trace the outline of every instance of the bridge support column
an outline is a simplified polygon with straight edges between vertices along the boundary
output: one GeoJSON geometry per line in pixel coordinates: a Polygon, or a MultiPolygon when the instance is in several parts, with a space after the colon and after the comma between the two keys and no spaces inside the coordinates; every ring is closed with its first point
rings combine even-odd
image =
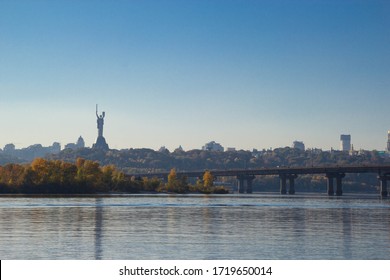
{"type": "Polygon", "coordinates": [[[342,189],[342,178],[346,177],[345,176],[344,172],[336,175],[336,194],[337,196],[341,196],[343,192],[342,189]]]}
{"type": "Polygon", "coordinates": [[[387,180],[390,180],[390,175],[379,175],[378,178],[380,181],[380,193],[382,197],[386,197],[388,195],[387,184],[387,180]]]}
{"type": "Polygon", "coordinates": [[[336,194],[337,196],[341,196],[343,192],[342,189],[342,178],[346,177],[344,173],[327,173],[326,176],[328,181],[327,182],[327,191],[329,196],[333,196],[335,194],[334,189],[334,177],[336,180],[336,194]]]}
{"type": "Polygon", "coordinates": [[[287,194],[287,178],[289,181],[289,189],[288,193],[291,194],[295,194],[295,184],[294,180],[298,177],[296,174],[281,174],[279,175],[280,179],[280,193],[283,194],[287,194]]]}
{"type": "Polygon", "coordinates": [[[238,182],[238,191],[239,193],[243,193],[245,192],[244,177],[243,175],[239,175],[237,176],[238,182]]]}
{"type": "Polygon", "coordinates": [[[286,184],[286,176],[285,174],[281,174],[279,175],[280,179],[280,194],[285,194],[287,193],[286,184]]]}
{"type": "Polygon", "coordinates": [[[295,174],[290,174],[292,175],[288,175],[287,177],[289,180],[289,194],[295,194],[295,181],[294,181],[298,176],[295,174]]]}
{"type": "Polygon", "coordinates": [[[253,193],[253,181],[255,178],[255,176],[253,175],[249,175],[247,176],[246,177],[247,183],[247,187],[246,192],[249,193],[253,193]]]}
{"type": "Polygon", "coordinates": [[[238,192],[241,193],[252,193],[253,191],[253,181],[255,178],[255,176],[253,175],[239,175],[237,176],[238,182],[238,192]]]}
{"type": "Polygon", "coordinates": [[[334,190],[333,181],[334,175],[332,174],[326,174],[327,180],[327,192],[329,196],[333,196],[334,194],[334,190]]]}

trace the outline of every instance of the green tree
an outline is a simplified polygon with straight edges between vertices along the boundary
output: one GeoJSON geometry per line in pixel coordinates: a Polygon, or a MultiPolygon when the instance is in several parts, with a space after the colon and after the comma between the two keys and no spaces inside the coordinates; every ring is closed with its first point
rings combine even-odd
{"type": "Polygon", "coordinates": [[[75,186],[76,184],[77,169],[76,165],[71,163],[65,162],[61,162],[61,185],[69,188],[70,187],[75,186]]]}
{"type": "Polygon", "coordinates": [[[94,161],[81,159],[79,157],[76,161],[77,172],[76,180],[80,188],[79,192],[89,192],[104,191],[103,180],[103,173],[100,167],[98,162],[94,161]]]}
{"type": "Polygon", "coordinates": [[[151,178],[144,177],[143,180],[143,190],[146,191],[158,191],[161,189],[162,185],[162,184],[161,180],[155,177],[151,178]]]}

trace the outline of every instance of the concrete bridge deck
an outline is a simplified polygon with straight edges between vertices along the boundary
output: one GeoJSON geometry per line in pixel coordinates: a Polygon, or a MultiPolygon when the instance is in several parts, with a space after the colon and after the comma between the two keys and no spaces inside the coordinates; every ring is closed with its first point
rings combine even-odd
{"type": "MultiPolygon", "coordinates": [[[[294,194],[295,192],[294,180],[300,175],[315,174],[322,174],[327,177],[328,181],[327,186],[328,195],[342,195],[342,178],[348,173],[372,173],[377,174],[380,184],[380,192],[382,196],[388,196],[387,185],[387,181],[390,180],[390,165],[369,165],[355,166],[347,165],[345,166],[339,166],[295,167],[279,167],[252,169],[218,170],[209,170],[214,177],[218,177],[233,176],[237,178],[238,182],[238,189],[240,193],[252,193],[252,182],[255,178],[256,175],[276,175],[280,177],[280,193],[283,194],[287,193],[287,179],[289,182],[289,194],[294,194]],[[334,190],[334,180],[336,180],[336,193],[334,190]]],[[[169,172],[160,172],[158,173],[150,173],[128,174],[129,176],[166,178],[168,177],[169,172]]],[[[176,172],[178,176],[183,176],[201,178],[206,170],[200,171],[178,171],[176,172]]]]}
{"type": "MultiPolygon", "coordinates": [[[[191,177],[198,177],[203,176],[205,171],[210,171],[213,176],[226,176],[249,175],[269,175],[292,174],[315,174],[338,173],[370,173],[385,174],[390,173],[390,165],[374,165],[372,166],[332,166],[310,167],[275,167],[269,168],[247,169],[221,170],[213,170],[187,171],[176,171],[177,175],[191,177]]],[[[152,177],[163,178],[168,177],[169,171],[167,172],[146,173],[128,174],[131,176],[143,177],[147,177],[152,178],[152,177]]]]}

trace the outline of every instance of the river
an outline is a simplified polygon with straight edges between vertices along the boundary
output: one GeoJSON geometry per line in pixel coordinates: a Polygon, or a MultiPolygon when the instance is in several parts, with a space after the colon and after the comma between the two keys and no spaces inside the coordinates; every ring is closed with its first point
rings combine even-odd
{"type": "Polygon", "coordinates": [[[157,194],[153,195],[70,196],[0,196],[0,259],[74,259],[78,260],[111,259],[257,259],[287,260],[292,259],[302,260],[307,259],[390,259],[390,200],[381,198],[377,195],[345,195],[341,197],[329,197],[323,194],[278,195],[280,194],[178,195],[157,194]]]}

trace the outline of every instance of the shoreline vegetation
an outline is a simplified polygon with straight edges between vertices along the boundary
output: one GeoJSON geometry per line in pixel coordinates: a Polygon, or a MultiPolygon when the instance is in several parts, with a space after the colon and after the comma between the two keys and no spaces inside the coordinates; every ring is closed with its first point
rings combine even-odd
{"type": "MultiPolygon", "coordinates": [[[[175,171],[221,170],[226,169],[255,169],[267,167],[296,167],[354,165],[375,165],[390,164],[390,154],[373,151],[361,151],[352,153],[337,151],[324,151],[316,149],[302,150],[287,147],[260,151],[231,151],[221,152],[215,151],[195,150],[185,151],[178,149],[172,152],[165,149],[158,151],[146,149],[110,150],[106,151],[88,148],[73,149],[66,149],[57,154],[49,154],[44,157],[37,157],[31,161],[18,158],[11,159],[8,155],[0,152],[0,194],[80,194],[117,193],[225,193],[235,191],[237,187],[237,177],[217,177],[212,180],[207,177],[212,174],[206,174],[201,178],[181,178],[175,171]],[[125,174],[154,173],[171,172],[170,177],[163,180],[158,178],[136,178],[125,174]]],[[[379,182],[376,174],[347,174],[343,180],[343,191],[350,193],[377,193],[379,189],[379,182]]],[[[295,188],[299,192],[326,193],[327,180],[324,175],[300,175],[295,181],[295,188]]],[[[280,180],[279,176],[270,176],[257,176],[253,181],[253,192],[270,192],[279,193],[280,180]]]]}
{"type": "Polygon", "coordinates": [[[214,179],[212,175],[209,171],[205,171],[203,178],[197,180],[195,184],[189,184],[187,177],[179,177],[176,173],[176,169],[171,169],[166,183],[157,178],[138,178],[127,176],[124,172],[120,171],[113,165],[101,166],[98,162],[81,158],[77,158],[74,164],[60,160],[49,160],[41,158],[36,158],[29,164],[19,164],[11,163],[0,167],[0,194],[82,194],[139,193],[143,192],[154,193],[187,193],[220,194],[229,193],[229,190],[223,186],[214,186],[214,179]]]}

